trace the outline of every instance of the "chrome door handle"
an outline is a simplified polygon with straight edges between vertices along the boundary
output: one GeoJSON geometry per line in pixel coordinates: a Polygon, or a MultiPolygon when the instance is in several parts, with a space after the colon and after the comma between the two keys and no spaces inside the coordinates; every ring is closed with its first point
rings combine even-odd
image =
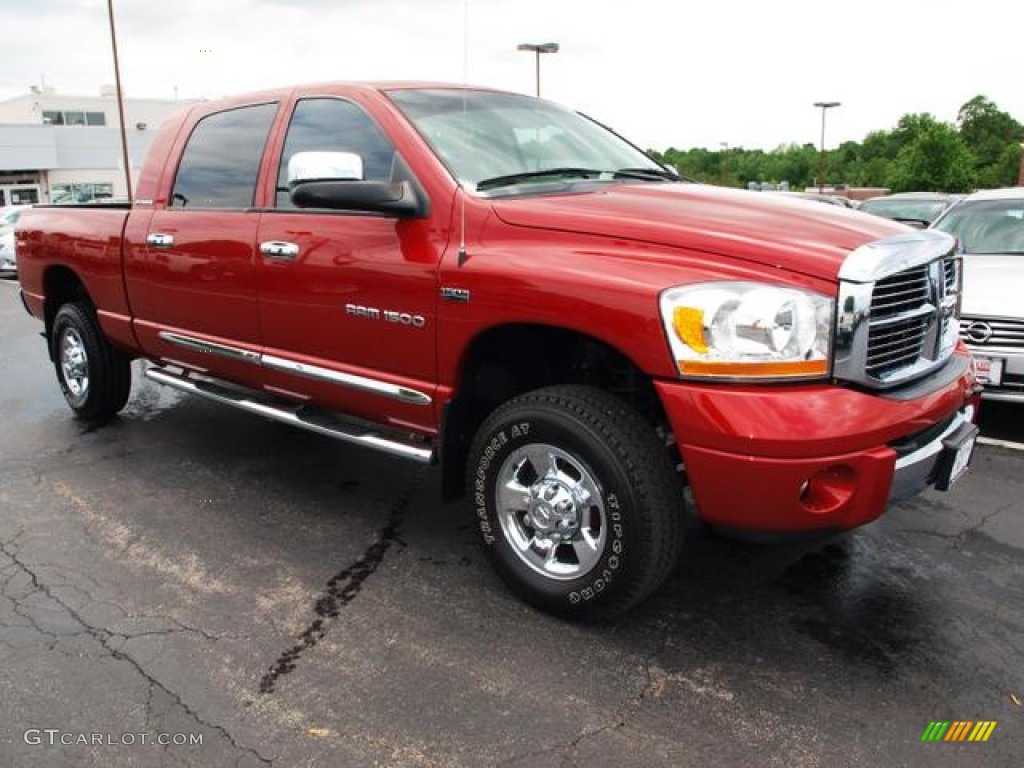
{"type": "Polygon", "coordinates": [[[299,254],[300,249],[298,245],[293,243],[281,241],[268,241],[260,244],[260,249],[261,253],[268,257],[280,260],[291,260],[296,258],[299,254]]]}
{"type": "Polygon", "coordinates": [[[146,242],[149,245],[156,247],[165,248],[173,246],[174,242],[174,238],[173,235],[160,233],[152,233],[147,235],[146,242]]]}

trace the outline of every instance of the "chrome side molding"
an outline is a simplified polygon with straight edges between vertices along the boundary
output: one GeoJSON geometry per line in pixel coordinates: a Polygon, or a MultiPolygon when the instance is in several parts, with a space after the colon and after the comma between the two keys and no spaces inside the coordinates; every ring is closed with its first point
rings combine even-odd
{"type": "Polygon", "coordinates": [[[263,354],[261,358],[262,366],[318,380],[325,381],[386,396],[398,400],[420,405],[429,405],[432,401],[430,396],[420,391],[365,377],[307,364],[284,358],[263,354]]]}
{"type": "Polygon", "coordinates": [[[336,439],[372,448],[397,456],[428,464],[435,463],[437,454],[432,446],[389,435],[358,423],[332,419],[329,414],[311,409],[306,405],[269,402],[259,398],[257,394],[225,386],[212,379],[192,377],[150,366],[145,371],[146,378],[165,385],[280,422],[336,439]]]}
{"type": "Polygon", "coordinates": [[[158,333],[160,339],[166,342],[192,350],[260,365],[260,354],[249,350],[204,340],[172,332],[162,331],[158,333]]]}
{"type": "Polygon", "coordinates": [[[272,355],[261,354],[253,351],[209,341],[169,331],[160,331],[157,336],[163,341],[192,350],[254,364],[305,377],[380,395],[404,402],[419,405],[430,405],[433,398],[421,391],[375,379],[308,364],[272,355]]]}

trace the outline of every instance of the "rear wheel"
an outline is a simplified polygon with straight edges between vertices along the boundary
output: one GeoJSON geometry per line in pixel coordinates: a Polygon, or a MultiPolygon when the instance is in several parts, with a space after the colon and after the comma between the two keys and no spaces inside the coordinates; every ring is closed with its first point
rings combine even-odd
{"type": "Polygon", "coordinates": [[[482,425],[471,449],[468,471],[474,511],[488,556],[500,576],[521,597],[545,611],[581,618],[605,619],[614,617],[641,601],[662,583],[676,563],[682,542],[684,517],[682,489],[663,442],[637,412],[610,394],[590,387],[560,386],[538,390],[514,399],[496,410],[482,425]]]}
{"type": "Polygon", "coordinates": [[[83,301],[62,305],[54,318],[51,340],[54,363],[58,381],[67,403],[79,418],[95,421],[108,419],[122,409],[128,400],[131,384],[130,359],[110,345],[99,326],[91,307],[83,301]]]}

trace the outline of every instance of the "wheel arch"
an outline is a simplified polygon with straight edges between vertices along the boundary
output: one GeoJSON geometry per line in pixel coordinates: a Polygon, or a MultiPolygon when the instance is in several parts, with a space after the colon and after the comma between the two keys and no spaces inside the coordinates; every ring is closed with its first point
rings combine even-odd
{"type": "Polygon", "coordinates": [[[455,396],[445,407],[441,439],[442,495],[445,501],[460,498],[464,493],[464,466],[469,446],[478,427],[497,406],[527,391],[557,384],[584,384],[600,388],[624,399],[650,420],[653,426],[667,426],[668,422],[653,386],[653,377],[644,371],[624,352],[600,338],[576,330],[552,325],[518,323],[493,326],[482,331],[466,346],[455,376],[455,396]]]}
{"type": "MultiPolygon", "coordinates": [[[[45,334],[48,342],[51,338],[54,318],[62,305],[69,302],[84,301],[93,307],[94,304],[85,286],[84,282],[74,270],[67,266],[58,264],[47,267],[43,275],[44,313],[45,334]]],[[[47,343],[52,361],[53,355],[52,344],[47,343]]]]}

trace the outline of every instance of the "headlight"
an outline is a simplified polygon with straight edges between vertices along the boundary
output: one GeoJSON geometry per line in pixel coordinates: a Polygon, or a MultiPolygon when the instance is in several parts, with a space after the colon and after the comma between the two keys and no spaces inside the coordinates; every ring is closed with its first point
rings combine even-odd
{"type": "Polygon", "coordinates": [[[798,378],[819,378],[829,375],[833,299],[813,292],[753,282],[717,282],[672,288],[663,292],[660,299],[661,316],[678,371],[685,376],[769,379],[798,378]]]}

